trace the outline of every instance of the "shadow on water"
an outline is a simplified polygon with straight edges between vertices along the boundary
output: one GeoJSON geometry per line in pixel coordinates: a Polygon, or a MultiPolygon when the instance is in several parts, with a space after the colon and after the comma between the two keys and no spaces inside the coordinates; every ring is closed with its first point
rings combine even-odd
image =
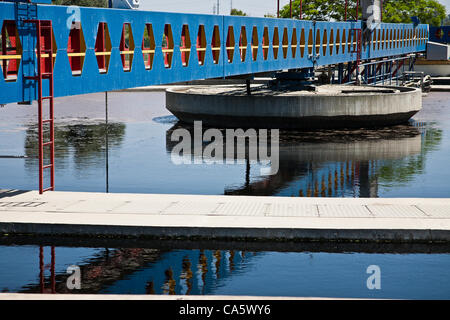
{"type": "MultiPolygon", "coordinates": [[[[228,160],[247,165],[243,184],[225,188],[224,194],[231,195],[321,197],[378,197],[378,186],[381,181],[385,185],[401,185],[410,181],[417,175],[423,172],[427,154],[437,149],[442,139],[442,130],[426,124],[410,122],[412,124],[373,129],[303,131],[279,131],[279,169],[274,175],[258,175],[257,170],[252,170],[257,161],[249,155],[250,138],[246,137],[246,132],[237,135],[245,139],[233,139],[234,154],[227,153],[227,143],[232,140],[212,141],[221,145],[220,151],[228,160]],[[244,148],[245,152],[236,152],[240,147],[244,148]]],[[[192,140],[195,135],[193,126],[177,123],[166,132],[166,149],[169,154],[180,153],[175,155],[191,161],[199,160],[206,163],[214,158],[215,153],[204,152],[211,146],[211,140],[203,141],[201,152],[196,151],[193,143],[187,148],[180,150],[178,144],[183,141],[175,134],[179,129],[188,131],[192,140]]],[[[204,137],[207,128],[202,128],[202,136],[204,137]]],[[[226,130],[221,130],[223,136],[226,137],[226,130]]],[[[257,148],[262,147],[258,143],[257,148]]]]}

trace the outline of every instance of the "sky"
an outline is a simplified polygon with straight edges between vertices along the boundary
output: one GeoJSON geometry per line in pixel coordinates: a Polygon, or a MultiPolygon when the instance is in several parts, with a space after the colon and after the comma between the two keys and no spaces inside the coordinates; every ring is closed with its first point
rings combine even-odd
{"type": "Polygon", "coordinates": [[[447,9],[447,13],[449,13],[450,15],[450,0],[442,0],[439,2],[445,5],[447,9]]]}
{"type": "MultiPolygon", "coordinates": [[[[154,11],[178,12],[187,13],[197,13],[212,14],[214,4],[217,4],[217,0],[140,0],[141,4],[141,9],[145,10],[154,11]]],[[[250,16],[261,17],[268,13],[276,14],[277,8],[277,0],[220,0],[220,14],[224,15],[229,14],[232,2],[234,8],[240,9],[245,12],[250,16]]],[[[446,5],[448,14],[450,12],[450,0],[439,0],[442,4],[446,5]]],[[[281,7],[289,3],[289,0],[281,0],[280,5],[281,7]]]]}
{"type": "MultiPolygon", "coordinates": [[[[141,4],[140,8],[144,10],[173,12],[192,13],[212,14],[214,4],[217,4],[217,0],[140,0],[141,4]]],[[[229,14],[231,7],[231,1],[234,8],[241,10],[247,13],[248,15],[257,17],[269,13],[276,14],[277,8],[277,0],[220,0],[220,14],[226,15],[229,14]]],[[[281,7],[289,3],[289,0],[280,0],[280,7],[281,7]]]]}

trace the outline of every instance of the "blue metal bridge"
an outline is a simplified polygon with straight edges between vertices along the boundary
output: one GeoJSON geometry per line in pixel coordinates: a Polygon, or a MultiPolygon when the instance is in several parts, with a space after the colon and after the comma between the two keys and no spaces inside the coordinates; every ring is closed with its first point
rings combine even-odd
{"type": "MultiPolygon", "coordinates": [[[[366,41],[359,43],[357,30],[362,30],[362,22],[318,22],[287,19],[258,18],[229,16],[167,13],[112,9],[56,6],[41,4],[13,2],[0,2],[0,21],[3,37],[1,60],[3,75],[0,79],[0,104],[38,100],[38,86],[35,80],[25,78],[37,74],[36,25],[24,22],[30,20],[51,21],[53,41],[52,45],[54,89],[54,97],[122,89],[149,85],[166,84],[199,79],[216,78],[281,70],[307,68],[343,64],[366,60],[405,55],[425,50],[429,35],[428,25],[398,24],[382,24],[369,35],[366,41]]],[[[48,81],[43,80],[43,91],[47,92],[48,81]]],[[[43,52],[42,59],[49,56],[43,52]]]]}
{"type": "Polygon", "coordinates": [[[425,51],[429,35],[429,25],[379,23],[373,30],[367,27],[366,21],[340,22],[307,21],[301,20],[152,12],[116,9],[52,6],[50,0],[9,0],[0,2],[1,45],[0,62],[2,73],[0,77],[0,104],[38,102],[39,170],[39,189],[41,193],[54,189],[55,172],[54,161],[54,98],[58,97],[152,85],[175,83],[185,81],[291,70],[307,70],[306,74],[319,67],[330,66],[338,70],[337,83],[349,83],[361,73],[365,83],[374,84],[384,80],[387,73],[392,80],[408,58],[413,60],[415,53],[425,51]],[[44,188],[44,172],[50,169],[50,187],[44,188]],[[49,119],[44,119],[44,103],[49,109],[49,119]],[[48,161],[43,160],[49,152],[48,161]]]}

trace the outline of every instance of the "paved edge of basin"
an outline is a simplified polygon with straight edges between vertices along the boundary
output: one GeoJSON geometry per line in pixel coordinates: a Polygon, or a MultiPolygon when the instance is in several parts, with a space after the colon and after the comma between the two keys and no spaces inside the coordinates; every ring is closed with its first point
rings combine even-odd
{"type": "Polygon", "coordinates": [[[121,237],[144,238],[175,239],[227,239],[253,241],[355,241],[380,242],[450,242],[450,230],[410,229],[331,229],[271,228],[253,228],[187,227],[165,227],[100,225],[66,224],[34,223],[2,223],[0,225],[0,233],[7,234],[44,235],[100,237],[121,237]]]}
{"type": "Polygon", "coordinates": [[[450,199],[436,199],[302,198],[180,195],[134,194],[111,194],[72,192],[55,192],[39,195],[36,191],[0,190],[0,234],[21,235],[110,238],[166,239],[262,241],[349,242],[436,243],[450,243],[450,199]]]}

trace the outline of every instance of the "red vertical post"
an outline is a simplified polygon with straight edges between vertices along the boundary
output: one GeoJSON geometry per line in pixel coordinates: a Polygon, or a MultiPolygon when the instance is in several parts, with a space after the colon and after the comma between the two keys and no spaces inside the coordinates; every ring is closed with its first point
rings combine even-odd
{"type": "Polygon", "coordinates": [[[359,17],[359,0],[356,0],[356,13],[355,20],[358,21],[359,17]]]}
{"type": "Polygon", "coordinates": [[[281,17],[280,16],[280,0],[278,0],[277,3],[278,4],[277,9],[277,18],[281,17]]]}
{"type": "Polygon", "coordinates": [[[383,20],[383,0],[380,0],[380,9],[381,13],[380,16],[381,14],[380,22],[384,21],[383,20]]]}
{"type": "MultiPolygon", "coordinates": [[[[169,39],[168,35],[169,33],[168,29],[168,25],[165,25],[164,32],[164,41],[166,42],[162,49],[165,50],[168,50],[169,48],[169,39]]],[[[165,52],[164,53],[164,61],[166,69],[168,66],[169,68],[169,61],[168,56],[169,58],[169,54],[167,51],[165,52]]]]}
{"type": "MultiPolygon", "coordinates": [[[[8,55],[15,55],[18,53],[17,48],[17,43],[16,34],[17,32],[15,23],[12,21],[5,21],[5,28],[8,35],[9,36],[10,48],[5,47],[7,56],[8,55]]],[[[7,64],[7,71],[6,75],[10,74],[15,75],[17,75],[18,71],[18,65],[16,60],[15,59],[11,59],[7,64]]],[[[4,38],[3,36],[2,39],[4,38]]]]}
{"type": "Polygon", "coordinates": [[[344,20],[347,21],[348,6],[348,0],[345,0],[345,11],[344,20]]]}
{"type": "Polygon", "coordinates": [[[54,122],[54,79],[53,75],[54,71],[53,58],[53,32],[52,23],[53,22],[49,21],[49,26],[50,56],[49,60],[50,66],[49,74],[50,72],[49,83],[49,94],[50,100],[49,98],[50,107],[49,114],[50,134],[49,141],[50,149],[51,179],[50,190],[54,191],[55,181],[55,160],[54,162],[55,154],[55,145],[54,122]]]}
{"type": "MultiPolygon", "coordinates": [[[[197,35],[196,47],[198,50],[201,46],[201,42],[200,29],[197,35]]],[[[197,55],[198,61],[201,61],[201,56],[200,51],[197,50],[197,55]]]]}
{"type": "Polygon", "coordinates": [[[45,282],[44,273],[45,266],[44,265],[44,248],[41,246],[40,245],[39,252],[39,273],[40,289],[40,293],[44,293],[45,282]]]}
{"type": "MultiPolygon", "coordinates": [[[[106,51],[105,36],[105,23],[101,22],[99,24],[97,40],[96,39],[95,51],[98,52],[104,52],[106,51]]],[[[106,69],[106,59],[105,55],[99,55],[95,58],[97,58],[98,65],[100,70],[106,69]]]]}
{"type": "Polygon", "coordinates": [[[186,51],[183,50],[186,49],[186,35],[185,26],[183,26],[182,29],[181,44],[180,49],[182,49],[181,54],[182,60],[182,64],[183,66],[187,66],[187,58],[186,51]]]}
{"type": "Polygon", "coordinates": [[[302,19],[302,15],[303,9],[302,8],[303,0],[300,0],[300,14],[299,17],[301,21],[302,19]]]}
{"type": "Polygon", "coordinates": [[[226,45],[226,49],[228,61],[229,62],[231,61],[233,54],[233,50],[229,50],[228,47],[229,49],[231,45],[230,38],[230,29],[229,29],[227,34],[226,45]]]}
{"type": "MultiPolygon", "coordinates": [[[[68,47],[67,49],[68,53],[80,53],[81,51],[81,28],[79,28],[75,27],[71,29],[69,36],[69,40],[68,47]]],[[[81,57],[77,56],[78,57],[69,57],[69,61],[72,71],[81,71],[81,57]]]]}
{"type": "Polygon", "coordinates": [[[242,45],[243,41],[242,40],[242,30],[241,28],[241,33],[239,37],[239,50],[241,61],[243,61],[242,57],[243,55],[242,45]]]}
{"type": "Polygon", "coordinates": [[[290,0],[290,17],[292,20],[292,0],[290,0]]]}
{"type": "Polygon", "coordinates": [[[43,66],[41,54],[42,46],[41,21],[37,21],[36,25],[37,31],[37,42],[38,76],[38,141],[39,141],[38,145],[39,151],[38,150],[39,156],[39,190],[41,195],[43,192],[43,142],[42,144],[43,138],[43,128],[42,91],[42,70],[44,66],[45,69],[45,61],[43,66]]]}
{"type": "MultiPolygon", "coordinates": [[[[2,55],[6,55],[7,53],[7,46],[6,37],[7,39],[6,33],[6,29],[5,25],[2,29],[2,55]]],[[[5,80],[7,77],[7,68],[8,60],[4,59],[3,61],[2,59],[3,73],[5,80]]]]}
{"type": "MultiPolygon", "coordinates": [[[[145,66],[149,68],[150,68],[151,64],[151,53],[149,53],[145,62],[145,66]]],[[[144,50],[151,50],[151,46],[149,44],[148,48],[145,44],[145,39],[144,37],[142,44],[143,51],[144,50]]],[[[150,25],[147,24],[146,27],[147,33],[150,39],[151,30],[150,29],[150,25]]],[[[145,56],[144,54],[144,58],[145,60],[145,56]]]]}
{"type": "Polygon", "coordinates": [[[121,57],[122,63],[124,70],[126,67],[126,55],[121,53],[124,51],[126,51],[125,40],[125,36],[126,24],[124,24],[122,30],[122,34],[120,44],[121,57]]]}
{"type": "Polygon", "coordinates": [[[55,266],[56,259],[55,256],[55,248],[53,245],[51,248],[51,291],[54,295],[56,292],[56,283],[55,266]]]}

